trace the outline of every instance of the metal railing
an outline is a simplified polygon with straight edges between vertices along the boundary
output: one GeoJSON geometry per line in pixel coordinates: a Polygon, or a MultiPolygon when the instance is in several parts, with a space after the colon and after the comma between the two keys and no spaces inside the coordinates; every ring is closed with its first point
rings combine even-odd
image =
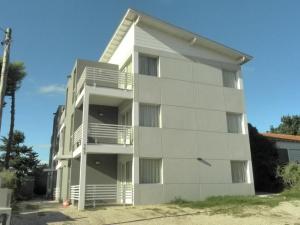
{"type": "Polygon", "coordinates": [[[131,145],[132,143],[132,127],[130,126],[125,125],[107,124],[93,123],[89,123],[88,126],[88,143],[91,144],[105,143],[108,144],[116,144],[131,145]]]}
{"type": "Polygon", "coordinates": [[[125,204],[132,204],[133,202],[133,185],[130,183],[126,183],[128,184],[119,184],[118,187],[118,198],[120,203],[125,204]]]}
{"type": "Polygon", "coordinates": [[[133,86],[133,74],[129,73],[122,72],[117,70],[113,70],[100,68],[90,67],[85,67],[77,83],[77,93],[78,95],[81,91],[84,83],[91,86],[100,87],[107,87],[112,88],[123,89],[132,90],[133,86]]]}
{"type": "Polygon", "coordinates": [[[115,184],[89,184],[91,185],[86,185],[85,200],[87,204],[91,202],[93,206],[95,206],[97,202],[97,201],[101,203],[106,202],[117,202],[117,185],[115,184]]]}
{"type": "Polygon", "coordinates": [[[82,125],[80,125],[74,133],[73,137],[70,138],[73,138],[73,148],[74,150],[81,145],[82,133],[82,125]]]}
{"type": "Polygon", "coordinates": [[[70,199],[73,200],[77,200],[78,202],[79,198],[79,194],[80,196],[79,192],[80,188],[79,185],[72,185],[70,188],[70,199]]]}
{"type": "MultiPolygon", "coordinates": [[[[107,202],[113,203],[117,203],[117,185],[115,184],[88,184],[90,185],[86,185],[85,192],[85,204],[88,205],[92,204],[95,207],[97,203],[109,203],[107,202]]],[[[70,199],[73,200],[79,201],[80,193],[80,186],[78,185],[72,185],[70,189],[70,199]]]]}

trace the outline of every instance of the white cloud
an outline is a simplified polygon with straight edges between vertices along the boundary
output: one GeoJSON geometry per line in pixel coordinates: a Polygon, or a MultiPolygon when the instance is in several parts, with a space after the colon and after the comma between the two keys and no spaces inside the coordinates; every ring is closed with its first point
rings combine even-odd
{"type": "Polygon", "coordinates": [[[56,84],[53,84],[49,85],[43,86],[38,89],[38,92],[42,94],[64,94],[65,92],[65,87],[64,85],[56,84]]]}

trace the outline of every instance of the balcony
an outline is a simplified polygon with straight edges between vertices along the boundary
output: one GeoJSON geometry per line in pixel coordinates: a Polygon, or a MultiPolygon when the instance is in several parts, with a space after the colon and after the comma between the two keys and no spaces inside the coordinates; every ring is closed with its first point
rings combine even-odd
{"type": "MultiPolygon", "coordinates": [[[[131,126],[114,124],[89,123],[88,125],[87,138],[87,144],[90,145],[106,144],[113,145],[132,145],[133,141],[132,128],[131,126]]],[[[74,150],[79,147],[82,143],[81,138],[82,140],[82,125],[80,125],[74,133],[74,150]]]]}
{"type": "Polygon", "coordinates": [[[77,94],[78,96],[81,92],[85,84],[89,86],[98,87],[103,87],[116,89],[131,90],[132,90],[133,86],[133,74],[129,73],[121,72],[117,70],[113,70],[93,67],[85,67],[77,83],[77,94]]]}

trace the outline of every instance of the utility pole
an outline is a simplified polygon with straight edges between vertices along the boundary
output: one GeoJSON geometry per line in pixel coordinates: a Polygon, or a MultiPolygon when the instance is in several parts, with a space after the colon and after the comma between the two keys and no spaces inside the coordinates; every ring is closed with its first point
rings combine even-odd
{"type": "Polygon", "coordinates": [[[2,115],[4,103],[4,98],[6,90],[7,76],[8,72],[9,60],[10,49],[11,41],[11,35],[12,31],[11,28],[7,28],[5,32],[5,37],[3,42],[0,43],[4,46],[3,59],[1,72],[0,83],[0,130],[1,132],[2,119],[2,115]]]}

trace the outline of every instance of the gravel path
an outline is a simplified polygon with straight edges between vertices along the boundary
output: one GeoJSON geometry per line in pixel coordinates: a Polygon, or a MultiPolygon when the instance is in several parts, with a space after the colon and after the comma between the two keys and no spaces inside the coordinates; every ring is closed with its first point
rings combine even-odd
{"type": "Polygon", "coordinates": [[[140,206],[130,207],[132,206],[115,206],[92,208],[84,211],[78,212],[76,208],[71,206],[65,209],[60,205],[54,202],[44,201],[31,201],[18,204],[18,210],[14,213],[12,223],[14,225],[68,225],[72,224],[79,225],[95,225],[114,224],[119,225],[128,224],[159,225],[172,224],[176,225],[182,224],[187,225],[192,224],[216,225],[214,224],[235,225],[284,225],[289,224],[296,225],[300,225],[300,201],[284,202],[272,209],[263,207],[249,208],[242,213],[236,215],[216,214],[210,215],[209,210],[201,210],[186,208],[181,208],[174,205],[162,205],[140,206]]]}

